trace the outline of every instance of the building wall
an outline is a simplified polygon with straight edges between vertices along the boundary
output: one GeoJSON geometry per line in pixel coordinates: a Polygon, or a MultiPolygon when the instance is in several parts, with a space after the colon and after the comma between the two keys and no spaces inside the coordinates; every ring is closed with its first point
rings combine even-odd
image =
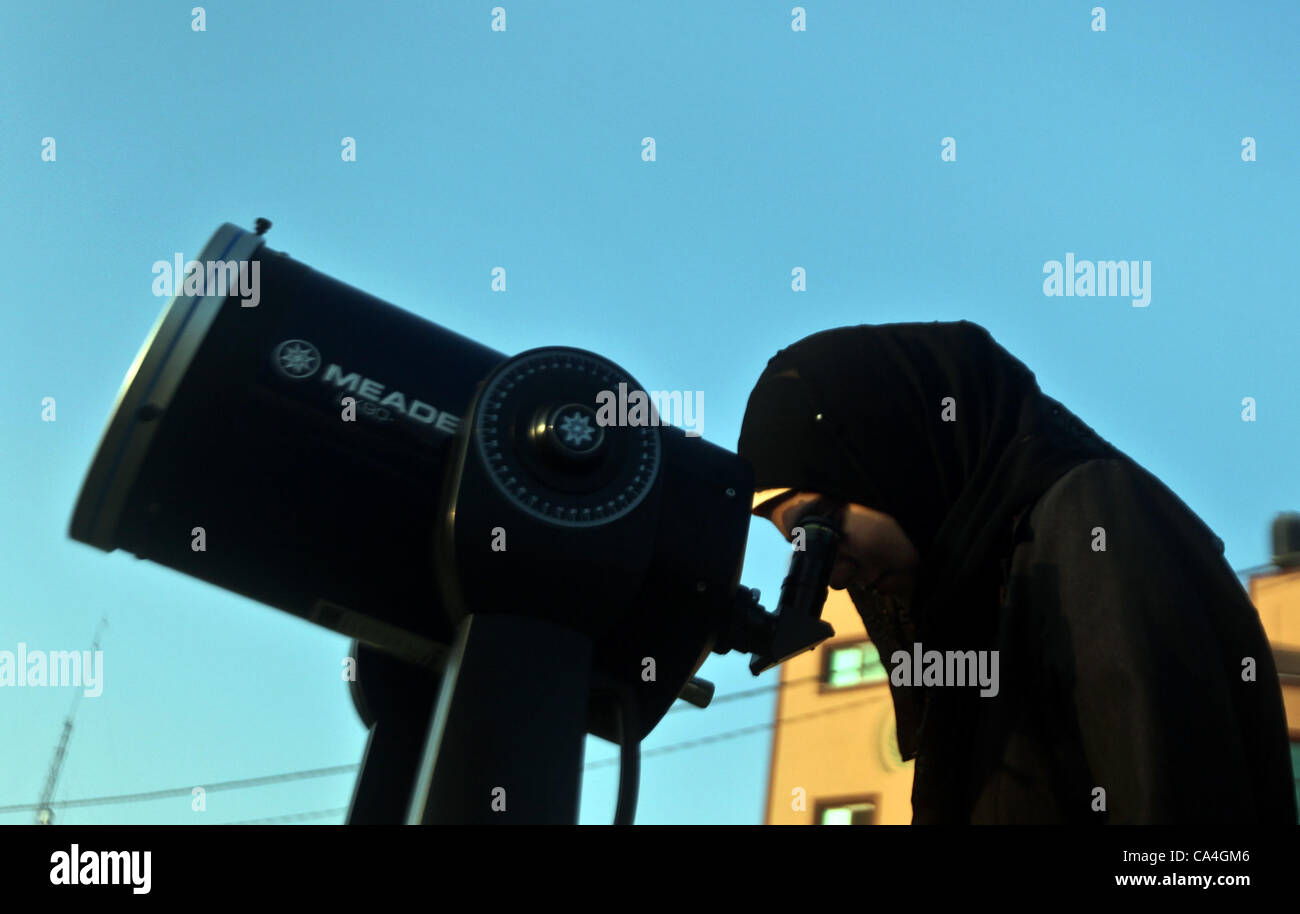
{"type": "Polygon", "coordinates": [[[1274,656],[1281,682],[1288,723],[1293,740],[1300,740],[1300,568],[1284,573],[1257,576],[1250,578],[1249,587],[1252,601],[1259,610],[1262,624],[1274,650],[1274,656]]]}
{"type": "Polygon", "coordinates": [[[814,824],[818,802],[872,798],[876,808],[874,824],[911,824],[912,762],[902,763],[898,756],[892,703],[887,682],[827,690],[817,682],[829,652],[846,641],[863,640],[867,633],[846,591],[831,591],[821,617],[834,628],[836,635],[815,649],[783,663],[776,716],[779,721],[774,734],[766,819],[767,824],[814,824]]]}
{"type": "Polygon", "coordinates": [[[1286,573],[1259,575],[1251,578],[1249,584],[1251,599],[1260,612],[1261,621],[1270,640],[1275,646],[1292,650],[1300,650],[1300,568],[1286,573]]]}

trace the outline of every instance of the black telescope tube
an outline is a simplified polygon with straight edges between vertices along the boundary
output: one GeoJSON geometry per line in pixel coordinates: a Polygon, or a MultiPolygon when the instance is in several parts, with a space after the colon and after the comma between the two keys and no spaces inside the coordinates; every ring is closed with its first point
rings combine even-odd
{"type": "Polygon", "coordinates": [[[105,551],[121,549],[302,617],[427,667],[436,666],[453,634],[437,593],[430,547],[451,443],[480,380],[507,356],[324,274],[265,246],[265,237],[228,224],[219,229],[196,259],[210,284],[213,264],[239,263],[257,287],[248,297],[212,285],[175,295],[131,366],[73,512],[70,537],[105,551]]]}

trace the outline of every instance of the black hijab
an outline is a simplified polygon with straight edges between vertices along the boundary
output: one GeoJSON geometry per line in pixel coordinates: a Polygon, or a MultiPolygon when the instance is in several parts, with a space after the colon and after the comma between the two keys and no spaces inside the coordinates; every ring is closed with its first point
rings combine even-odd
{"type": "MultiPolygon", "coordinates": [[[[887,668],[894,650],[920,640],[926,650],[990,649],[996,635],[1002,567],[1012,548],[1012,521],[1072,467],[1096,457],[1125,457],[1056,401],[1041,392],[1032,373],[977,324],[963,321],[854,326],[819,332],[781,350],[769,362],[749,398],[737,451],[754,465],[756,490],[783,488],[819,492],[892,515],[922,557],[910,606],[857,589],[849,591],[887,668]]],[[[942,711],[919,689],[895,688],[891,682],[902,758],[960,753],[973,716],[958,707],[968,696],[954,697],[942,711]]]]}

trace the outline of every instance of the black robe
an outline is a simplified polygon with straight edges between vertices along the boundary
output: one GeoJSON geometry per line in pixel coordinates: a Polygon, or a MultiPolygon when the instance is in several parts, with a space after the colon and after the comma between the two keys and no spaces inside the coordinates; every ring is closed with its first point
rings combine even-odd
{"type": "MultiPolygon", "coordinates": [[[[997,696],[978,697],[978,689],[893,689],[901,743],[918,739],[913,796],[914,823],[1297,823],[1297,814],[1284,708],[1276,668],[1256,611],[1224,558],[1222,542],[1160,481],[1129,459],[1093,459],[1070,470],[1013,523],[1012,544],[999,585],[1000,612],[991,647],[999,652],[997,696]],[[937,759],[927,751],[925,729],[969,719],[964,748],[937,759]]],[[[899,602],[858,589],[850,593],[890,672],[893,650],[910,650],[915,632],[899,602]]]]}

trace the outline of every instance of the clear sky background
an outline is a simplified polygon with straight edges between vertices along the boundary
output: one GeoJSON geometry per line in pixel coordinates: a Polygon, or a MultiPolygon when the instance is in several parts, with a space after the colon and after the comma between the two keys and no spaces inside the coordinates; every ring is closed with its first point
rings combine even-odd
{"type": "MultiPolygon", "coordinates": [[[[507,354],[548,344],[591,348],[623,366],[647,388],[703,391],[705,438],[734,449],[749,389],[774,351],[819,329],[858,323],[972,319],[1035,371],[1042,387],[1165,482],[1224,539],[1233,568],[1265,563],[1273,514],[1300,507],[1294,463],[1300,442],[1300,383],[1296,374],[1300,7],[1293,3],[1106,2],[1106,32],[1093,32],[1090,2],[809,2],[806,33],[791,31],[791,2],[504,3],[508,30],[490,30],[492,3],[208,3],[206,32],[191,31],[190,2],[0,4],[0,264],[6,277],[0,354],[6,397],[0,416],[0,649],[82,650],[105,614],[103,696],[82,701],[56,800],[188,787],[359,762],[366,737],[339,674],[349,639],[119,551],[109,556],[67,538],[71,510],[126,370],[166,301],[151,295],[153,262],[196,254],[220,223],[272,218],[271,248],[507,354]],[[1080,259],[1152,261],[1151,305],[1134,309],[1127,298],[1045,298],[1042,265],[1069,252],[1080,259]],[[490,291],[492,267],[508,269],[508,292],[490,291]],[[357,162],[340,161],[342,137],[356,138],[357,162]],[[957,162],[940,161],[942,138],[956,138],[957,162]],[[1242,422],[1241,400],[1256,397],[1258,421],[1242,422]],[[41,421],[41,399],[56,397],[57,421],[41,421]],[[57,162],[41,161],[42,138],[56,138],[57,162]],[[790,290],[794,267],[807,269],[807,292],[790,290]],[[644,136],[656,138],[657,161],[641,161],[644,136]],[[1245,136],[1256,138],[1258,161],[1241,160],[1245,136]]],[[[761,823],[771,729],[653,756],[653,749],[772,722],[775,692],[670,714],[644,743],[640,823],[761,823]]],[[[186,796],[65,810],[62,823],[221,823],[338,809],[349,803],[353,773],[209,793],[206,813],[194,813],[186,796]]],[[[73,690],[0,689],[0,805],[36,803],[73,690]]],[[[774,607],[788,549],[773,528],[755,522],[743,579],[774,607]]],[[[721,695],[776,682],[734,653],[703,666],[721,695]]],[[[610,765],[586,773],[581,822],[612,820],[618,771],[610,765]]],[[[613,758],[615,746],[589,737],[587,761],[613,758]]],[[[32,821],[22,811],[0,814],[0,824],[32,821]]]]}

